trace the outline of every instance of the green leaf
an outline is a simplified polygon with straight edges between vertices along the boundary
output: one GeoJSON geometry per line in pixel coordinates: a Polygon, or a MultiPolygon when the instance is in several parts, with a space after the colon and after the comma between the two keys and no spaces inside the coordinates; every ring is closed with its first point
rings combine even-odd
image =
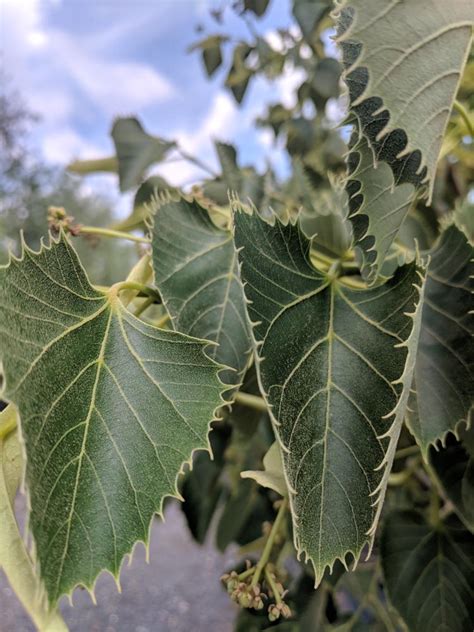
{"type": "Polygon", "coordinates": [[[325,58],[318,61],[312,73],[311,81],[311,85],[316,94],[314,99],[316,107],[324,105],[329,98],[338,98],[340,91],[341,64],[335,59],[331,58],[325,58]]]}
{"type": "Polygon", "coordinates": [[[420,269],[414,264],[404,266],[384,285],[368,290],[351,289],[340,280],[322,274],[312,266],[309,257],[309,243],[297,225],[268,224],[257,216],[236,212],[235,217],[235,238],[255,341],[261,390],[269,406],[275,431],[281,445],[293,516],[296,549],[313,563],[318,584],[327,568],[350,552],[357,560],[364,546],[371,541],[383,503],[387,480],[402,423],[411,380],[420,322],[420,269]]]}
{"type": "Polygon", "coordinates": [[[457,514],[467,527],[474,533],[474,429],[472,425],[469,430],[460,431],[460,441],[456,440],[453,435],[447,436],[446,447],[437,449],[432,446],[429,451],[429,461],[444,491],[453,504],[457,514]]]}
{"type": "Polygon", "coordinates": [[[308,42],[312,43],[313,33],[321,21],[329,12],[331,8],[331,4],[329,1],[319,0],[293,0],[293,14],[301,30],[304,37],[308,42]]]}
{"type": "Polygon", "coordinates": [[[402,225],[398,234],[397,239],[400,244],[413,252],[417,249],[424,251],[430,250],[433,246],[440,232],[438,218],[436,212],[433,208],[422,205],[421,208],[417,206],[411,208],[402,225]]]}
{"type": "Polygon", "coordinates": [[[262,17],[268,7],[270,0],[244,0],[244,9],[247,11],[251,11],[258,17],[262,17]]]}
{"type": "Polygon", "coordinates": [[[415,187],[407,182],[396,186],[391,168],[386,162],[381,162],[375,170],[373,166],[373,155],[365,137],[361,135],[350,149],[348,187],[350,211],[349,216],[354,228],[354,236],[361,255],[361,274],[370,283],[375,282],[392,244],[408,212],[415,193],[415,187]]]}
{"type": "Polygon", "coordinates": [[[114,230],[130,231],[144,226],[151,213],[151,206],[154,200],[157,196],[166,192],[177,193],[176,189],[168,184],[165,179],[159,176],[151,176],[144,181],[138,188],[133,201],[133,209],[129,217],[113,226],[114,230]]]}
{"type": "Polygon", "coordinates": [[[241,472],[241,477],[253,479],[261,486],[272,489],[284,497],[288,493],[283,471],[283,467],[280,449],[277,442],[274,442],[263,458],[263,462],[264,470],[247,470],[241,472]]]}
{"type": "Polygon", "coordinates": [[[164,140],[146,133],[138,119],[131,117],[129,118],[118,118],[114,123],[111,133],[115,146],[118,163],[120,190],[123,192],[135,187],[140,183],[148,167],[154,163],[162,161],[170,150],[175,147],[175,143],[164,140]]]}
{"type": "Polygon", "coordinates": [[[241,180],[241,176],[240,169],[237,162],[237,153],[235,147],[229,144],[219,142],[215,142],[215,146],[222,171],[222,176],[226,183],[228,189],[236,191],[240,190],[241,180]]]}
{"type": "MultiPolygon", "coordinates": [[[[0,439],[0,568],[5,574],[12,588],[40,632],[62,632],[68,630],[59,613],[47,609],[44,603],[38,600],[39,584],[33,564],[19,531],[14,512],[14,500],[21,481],[23,470],[23,461],[17,432],[11,432],[4,439],[0,439]]],[[[11,405],[0,413],[0,426],[8,422],[10,418],[16,418],[15,408],[11,405]]]]}
{"type": "Polygon", "coordinates": [[[30,521],[41,577],[51,604],[80,584],[91,590],[100,571],[107,569],[117,578],[123,558],[138,540],[148,543],[151,517],[161,512],[165,496],[177,496],[177,477],[195,449],[209,449],[208,432],[217,407],[221,405],[223,386],[218,377],[219,368],[204,352],[207,343],[181,334],[148,326],[129,313],[119,299],[120,283],[103,294],[92,287],[67,237],[62,235],[36,254],[24,245],[21,259],[12,258],[8,266],[0,267],[0,347],[5,376],[5,396],[18,407],[27,456],[26,479],[31,507],[30,521]]]}
{"type": "Polygon", "coordinates": [[[313,239],[313,245],[318,251],[335,258],[345,255],[352,246],[351,224],[347,221],[348,203],[346,191],[335,183],[330,182],[330,187],[321,183],[313,183],[318,174],[306,166],[302,172],[299,164],[296,160],[293,177],[297,179],[297,187],[302,199],[302,207],[299,217],[301,227],[306,236],[313,239]]]}
{"type": "Polygon", "coordinates": [[[346,79],[349,85],[351,108],[360,118],[363,132],[373,143],[376,154],[382,152],[405,160],[416,151],[417,171],[428,182],[430,198],[443,137],[470,47],[474,10],[472,0],[458,0],[448,3],[443,0],[428,0],[408,3],[403,0],[345,0],[339,26],[344,31],[339,40],[346,49],[346,79]]]}
{"type": "Polygon", "coordinates": [[[102,172],[109,173],[118,173],[118,162],[116,156],[106,157],[107,158],[88,160],[80,160],[74,161],[67,166],[67,171],[81,175],[86,175],[92,173],[102,172]]]}
{"type": "Polygon", "coordinates": [[[222,43],[228,40],[228,38],[218,35],[210,36],[196,43],[188,49],[191,52],[198,49],[202,51],[202,56],[206,72],[208,77],[211,77],[221,65],[223,60],[221,46],[222,48],[222,43]]]}
{"type": "Polygon", "coordinates": [[[249,81],[253,74],[253,71],[245,65],[245,61],[252,50],[252,49],[247,43],[240,43],[234,48],[233,57],[233,61],[226,80],[226,86],[229,87],[237,103],[240,104],[245,96],[249,81]]]}
{"type": "Polygon", "coordinates": [[[414,378],[415,397],[411,400],[409,410],[409,425],[426,459],[429,446],[438,440],[444,441],[448,432],[456,432],[462,422],[471,423],[474,398],[474,339],[472,335],[474,328],[474,314],[470,309],[472,302],[474,264],[473,248],[462,231],[453,224],[444,231],[432,252],[428,269],[422,318],[422,325],[414,378]]]}
{"type": "Polygon", "coordinates": [[[159,206],[153,218],[152,244],[155,281],[176,330],[218,343],[207,352],[211,357],[232,369],[222,373],[222,379],[231,386],[240,384],[248,364],[251,350],[250,328],[246,316],[243,292],[238,273],[237,260],[230,232],[219,228],[212,222],[207,211],[196,201],[188,201],[183,198],[176,202],[171,200],[159,206]]]}
{"type": "Polygon", "coordinates": [[[186,518],[188,526],[195,540],[200,544],[204,542],[220,499],[224,493],[224,488],[220,480],[224,464],[224,451],[227,446],[228,431],[220,427],[212,430],[210,437],[213,459],[207,452],[199,452],[194,456],[192,471],[188,472],[184,479],[182,489],[183,500],[181,508],[186,518]]]}
{"type": "Polygon", "coordinates": [[[390,600],[406,623],[410,632],[468,632],[474,628],[474,602],[472,598],[472,587],[474,583],[474,538],[453,516],[449,521],[434,528],[427,524],[419,513],[412,511],[393,512],[387,516],[381,540],[381,556],[386,588],[390,600]]]}

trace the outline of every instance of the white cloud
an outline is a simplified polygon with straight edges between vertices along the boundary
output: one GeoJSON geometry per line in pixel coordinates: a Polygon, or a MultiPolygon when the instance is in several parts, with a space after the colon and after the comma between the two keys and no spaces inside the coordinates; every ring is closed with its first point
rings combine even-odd
{"type": "Polygon", "coordinates": [[[46,74],[53,94],[57,85],[71,85],[82,92],[93,104],[109,117],[121,112],[134,112],[150,105],[168,100],[175,95],[175,90],[168,80],[149,65],[145,63],[116,61],[112,59],[104,59],[82,48],[80,42],[62,32],[49,30],[47,42],[43,44],[42,51],[47,62],[47,74],[44,66],[42,75],[46,74]]]}
{"type": "Polygon", "coordinates": [[[74,159],[93,159],[101,156],[102,152],[100,148],[87,141],[71,128],[62,127],[55,131],[50,131],[44,138],[42,147],[45,158],[49,161],[56,164],[66,164],[70,162],[74,159]]]}
{"type": "MultiPolygon", "coordinates": [[[[32,111],[40,116],[40,123],[34,132],[46,159],[56,163],[65,163],[75,157],[88,158],[104,152],[89,142],[77,129],[74,122],[88,109],[95,108],[108,120],[118,114],[138,113],[141,109],[170,99],[176,94],[172,84],[149,64],[133,61],[116,60],[97,50],[104,43],[99,39],[89,38],[85,40],[74,33],[50,28],[45,21],[45,9],[48,3],[57,4],[58,0],[0,0],[0,44],[3,68],[11,81],[11,87],[18,90],[32,111]]],[[[107,137],[104,137],[104,146],[108,146],[107,137]]],[[[109,50],[117,50],[118,43],[109,50]]]]}
{"type": "MultiPolygon", "coordinates": [[[[228,94],[220,92],[215,95],[208,113],[202,122],[194,132],[185,131],[180,129],[170,132],[169,137],[177,141],[182,149],[204,161],[212,167],[216,167],[216,160],[213,139],[229,141],[244,122],[244,113],[237,108],[228,94]]],[[[157,171],[173,185],[180,186],[201,180],[209,175],[191,163],[182,161],[159,165],[157,171]]]]}

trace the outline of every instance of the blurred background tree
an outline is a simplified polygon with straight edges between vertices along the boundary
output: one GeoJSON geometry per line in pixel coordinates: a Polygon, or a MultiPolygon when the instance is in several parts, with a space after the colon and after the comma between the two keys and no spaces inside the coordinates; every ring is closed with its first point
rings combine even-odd
{"type": "MultiPolygon", "coordinates": [[[[23,231],[26,242],[34,248],[38,248],[47,231],[47,211],[50,206],[63,206],[79,223],[105,226],[115,221],[111,202],[104,197],[85,192],[83,184],[60,168],[45,164],[37,155],[29,143],[31,128],[39,122],[38,118],[23,105],[20,95],[11,90],[0,95],[0,264],[8,260],[8,250],[19,253],[19,233],[23,231]]],[[[137,257],[137,247],[126,242],[105,239],[98,250],[96,238],[77,240],[75,244],[92,281],[98,284],[108,285],[124,278],[137,257]]]]}

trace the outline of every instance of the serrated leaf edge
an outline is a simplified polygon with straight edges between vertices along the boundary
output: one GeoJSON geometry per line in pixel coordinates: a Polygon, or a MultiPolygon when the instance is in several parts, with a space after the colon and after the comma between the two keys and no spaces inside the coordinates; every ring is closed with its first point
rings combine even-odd
{"type": "MultiPolygon", "coordinates": [[[[347,557],[351,555],[353,560],[352,571],[356,569],[366,544],[370,546],[365,560],[370,557],[374,542],[376,529],[382,509],[389,476],[402,426],[403,418],[411,384],[415,362],[411,354],[407,353],[404,370],[400,378],[393,381],[392,386],[401,383],[405,385],[410,379],[406,393],[401,393],[400,398],[392,411],[384,418],[395,417],[388,431],[377,438],[389,437],[389,445],[384,458],[376,470],[384,468],[384,474],[381,482],[371,495],[379,494],[372,506],[377,509],[371,527],[366,534],[370,538],[361,546],[359,552],[348,548],[342,556],[335,557],[331,564],[325,564],[322,568],[318,568],[312,558],[300,546],[297,535],[295,515],[292,496],[296,491],[289,482],[285,467],[283,467],[284,478],[289,492],[289,501],[290,509],[295,526],[293,530],[293,541],[296,551],[298,560],[304,559],[305,564],[310,561],[315,574],[315,589],[319,586],[327,569],[332,573],[334,565],[338,560],[348,572],[348,564],[347,557]],[[401,404],[402,394],[405,403],[401,404]]],[[[260,364],[266,359],[259,357],[258,350],[264,341],[257,341],[254,334],[254,327],[259,325],[260,321],[252,321],[248,315],[251,326],[251,335],[254,347],[254,352],[257,380],[260,391],[267,405],[270,418],[273,426],[281,425],[274,416],[268,393],[264,389],[260,372],[260,364]]],[[[417,265],[421,268],[418,272],[422,285],[414,285],[418,292],[419,299],[414,312],[405,314],[413,320],[414,325],[406,341],[395,345],[397,347],[408,346],[409,341],[418,340],[419,330],[415,332],[415,326],[420,320],[425,280],[421,271],[426,269],[426,264],[420,261],[417,265]]],[[[253,214],[245,210],[237,195],[232,198],[231,209],[233,216],[237,213],[253,214]]],[[[285,225],[274,213],[270,221],[259,216],[261,220],[273,225],[278,222],[285,225]]],[[[282,444],[279,433],[275,432],[275,439],[283,452],[289,452],[287,447],[282,444]]],[[[290,219],[289,223],[299,226],[297,217],[290,219]]],[[[244,295],[246,306],[252,304],[244,291],[244,295]]],[[[244,247],[236,248],[234,239],[234,245],[237,255],[244,247]]],[[[232,234],[235,235],[235,221],[231,226],[232,234]]],[[[239,271],[243,265],[238,259],[239,271]]],[[[242,282],[244,289],[246,283],[242,282]]],[[[414,355],[416,357],[416,349],[414,355]]]]}
{"type": "MultiPolygon", "coordinates": [[[[194,453],[201,450],[207,452],[213,458],[212,449],[209,436],[212,429],[212,423],[223,419],[219,413],[230,404],[222,396],[229,386],[220,379],[219,372],[230,368],[216,362],[203,351],[206,347],[215,343],[179,333],[182,337],[187,338],[195,342],[203,343],[202,353],[219,368],[216,373],[217,382],[223,387],[220,393],[220,404],[214,409],[212,417],[208,423],[206,439],[207,446],[194,448],[188,460],[184,460],[174,480],[175,490],[171,493],[163,496],[160,505],[150,518],[147,535],[145,539],[136,540],[129,553],[124,555],[116,572],[106,568],[100,570],[91,585],[80,582],[76,583],[68,592],[60,594],[56,600],[50,601],[42,578],[40,566],[36,551],[35,537],[29,527],[29,516],[31,509],[30,497],[26,480],[26,465],[27,461],[26,446],[22,430],[21,417],[18,410],[18,435],[24,461],[22,480],[20,488],[26,499],[27,511],[27,518],[25,528],[26,537],[31,539],[30,553],[35,574],[38,579],[39,587],[39,592],[37,596],[39,603],[52,611],[62,597],[67,597],[71,606],[73,606],[72,596],[75,590],[80,587],[87,591],[94,605],[98,605],[95,594],[97,582],[104,573],[112,577],[120,594],[122,590],[120,576],[123,567],[128,557],[128,567],[132,562],[137,545],[144,544],[147,564],[150,558],[151,531],[155,515],[164,521],[163,509],[166,498],[174,498],[182,502],[183,498],[179,491],[178,484],[180,478],[187,470],[192,472],[194,453]]],[[[43,236],[37,251],[29,247],[25,240],[23,230],[20,234],[20,255],[16,256],[10,248],[6,264],[0,265],[0,269],[7,269],[12,262],[21,263],[24,259],[27,252],[34,256],[40,256],[45,250],[49,250],[64,240],[71,247],[65,232],[62,227],[56,237],[50,230],[48,234],[48,244],[43,236]]],[[[89,283],[93,288],[87,273],[78,257],[78,262],[89,283]]],[[[131,317],[136,318],[123,306],[118,308],[129,313],[131,317]]],[[[3,398],[4,383],[0,396],[3,398]]]]}
{"type": "MultiPolygon", "coordinates": [[[[208,214],[210,221],[212,220],[207,208],[194,196],[177,195],[173,196],[169,191],[159,191],[153,198],[149,205],[150,213],[145,221],[146,226],[149,234],[152,235],[154,224],[154,218],[162,206],[169,203],[175,203],[183,200],[189,203],[195,203],[208,214]]],[[[253,348],[251,345],[246,353],[247,357],[247,361],[245,367],[241,373],[241,380],[235,385],[225,385],[232,396],[225,403],[231,407],[235,400],[235,396],[242,386],[246,372],[252,364],[254,357],[253,348]]],[[[168,302],[164,297],[160,295],[165,309],[172,324],[175,331],[174,324],[175,319],[172,315],[168,307],[168,302]]],[[[234,248],[235,257],[235,261],[238,265],[239,275],[236,279],[242,288],[242,293],[245,301],[246,299],[240,274],[240,268],[237,253],[234,248]]],[[[232,230],[226,230],[214,224],[217,229],[224,233],[228,231],[233,244],[233,234],[232,230]]],[[[158,288],[155,278],[155,272],[153,264],[153,257],[151,257],[151,265],[153,273],[153,285],[158,288]]],[[[222,370],[237,372],[235,368],[221,364],[222,370]]],[[[218,347],[219,343],[210,340],[206,340],[209,346],[218,347]]],[[[229,192],[229,201],[236,194],[229,192]]],[[[250,330],[252,329],[250,320],[249,319],[250,330]]],[[[210,455],[212,459],[212,451],[210,455]]]]}
{"type": "MultiPolygon", "coordinates": [[[[400,158],[419,150],[421,158],[417,174],[420,175],[426,166],[426,173],[422,185],[427,186],[426,196],[430,205],[433,193],[435,174],[430,179],[424,154],[417,147],[413,147],[410,140],[406,134],[407,140],[404,148],[399,151],[396,157],[400,158]]],[[[357,11],[352,5],[350,0],[334,0],[335,4],[334,9],[331,15],[336,22],[344,9],[352,9],[353,13],[351,23],[347,30],[343,33],[335,37],[334,41],[339,44],[352,38],[352,31],[356,28],[357,22],[357,11]]],[[[370,93],[370,75],[369,68],[363,65],[363,55],[361,51],[356,59],[351,66],[343,70],[342,75],[342,80],[355,70],[361,68],[366,68],[368,75],[368,79],[363,91],[359,96],[349,107],[353,105],[359,105],[366,100],[378,96],[370,93]]],[[[391,114],[387,107],[382,101],[381,107],[371,113],[373,117],[385,110],[388,112],[388,119],[383,129],[381,129],[377,136],[377,141],[383,140],[387,135],[396,130],[400,130],[404,131],[403,128],[397,127],[390,124],[391,114]]],[[[469,56],[470,46],[466,48],[464,59],[459,74],[456,90],[456,94],[462,79],[462,71],[465,67],[469,56]]],[[[444,136],[449,120],[449,116],[447,116],[443,132],[444,136]]],[[[471,22],[467,21],[459,25],[472,26],[471,22]]]]}

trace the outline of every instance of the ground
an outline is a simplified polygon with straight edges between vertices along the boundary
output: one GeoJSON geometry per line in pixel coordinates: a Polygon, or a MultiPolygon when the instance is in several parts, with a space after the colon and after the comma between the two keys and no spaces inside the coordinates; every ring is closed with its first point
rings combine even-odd
{"type": "MultiPolygon", "coordinates": [[[[136,549],[131,567],[125,564],[121,574],[122,594],[118,594],[114,581],[107,575],[100,577],[96,589],[97,606],[93,605],[86,592],[78,590],[74,593],[74,608],[67,601],[61,604],[61,609],[71,632],[185,632],[232,631],[236,609],[220,585],[219,576],[235,562],[232,551],[222,555],[209,543],[201,547],[191,539],[181,512],[176,504],[170,504],[166,511],[165,523],[156,519],[152,529],[150,553],[150,563],[146,564],[144,547],[140,545],[136,549]]],[[[35,629],[0,570],[0,632],[34,632],[35,629]]]]}

